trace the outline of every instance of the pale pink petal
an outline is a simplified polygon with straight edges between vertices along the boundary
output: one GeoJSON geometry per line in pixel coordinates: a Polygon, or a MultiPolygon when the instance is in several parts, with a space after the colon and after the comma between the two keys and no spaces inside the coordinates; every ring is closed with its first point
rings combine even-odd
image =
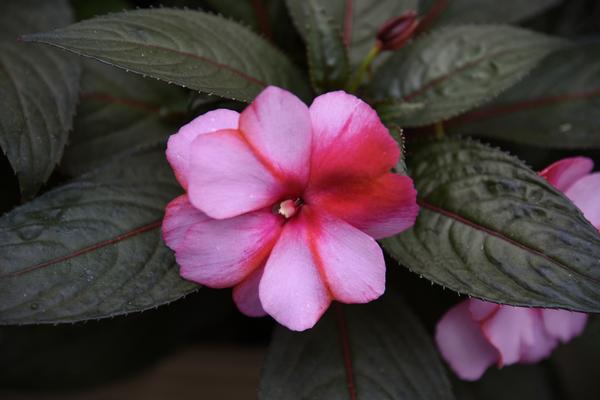
{"type": "Polygon", "coordinates": [[[285,193],[285,187],[254,154],[239,131],[229,130],[216,132],[199,136],[192,143],[191,150],[194,155],[190,161],[190,169],[188,193],[191,202],[194,206],[212,217],[217,219],[228,218],[265,207],[270,207],[285,193]]]}
{"type": "Polygon", "coordinates": [[[587,175],[579,179],[566,190],[565,195],[579,208],[590,223],[598,229],[600,229],[600,172],[587,175]]]}
{"type": "Polygon", "coordinates": [[[496,311],[492,317],[485,320],[481,325],[482,330],[489,343],[495,347],[500,354],[500,365],[508,365],[520,362],[536,362],[548,356],[557,344],[555,339],[546,334],[543,321],[541,317],[541,309],[518,307],[503,305],[496,311]]]}
{"type": "Polygon", "coordinates": [[[259,284],[264,271],[264,267],[257,268],[233,289],[233,298],[239,310],[246,315],[252,317],[261,317],[267,315],[260,302],[259,295],[259,284]]]}
{"type": "Polygon", "coordinates": [[[302,211],[309,225],[308,230],[308,243],[315,262],[329,289],[334,299],[344,303],[364,303],[374,300],[383,294],[385,290],[385,276],[386,268],[382,250],[373,238],[334,216],[328,215],[311,207],[305,206],[302,211]]]}
{"type": "Polygon", "coordinates": [[[500,305],[495,303],[485,301],[477,299],[470,299],[468,304],[469,306],[469,310],[474,321],[481,322],[490,317],[499,309],[500,305]]]}
{"type": "Polygon", "coordinates": [[[457,375],[464,380],[476,380],[480,378],[487,368],[498,361],[499,355],[495,348],[489,344],[481,332],[479,324],[471,319],[468,300],[460,303],[449,310],[436,325],[435,341],[443,357],[457,375]]]}
{"type": "Polygon", "coordinates": [[[581,334],[587,322],[587,314],[565,310],[543,309],[542,314],[546,331],[552,336],[564,343],[581,334]]]}
{"type": "Polygon", "coordinates": [[[167,158],[176,176],[182,187],[187,188],[188,182],[187,175],[188,175],[190,151],[192,141],[199,135],[225,129],[238,129],[239,112],[225,109],[219,109],[208,112],[196,118],[187,124],[180,128],[180,130],[169,138],[166,152],[167,158]]]}
{"type": "Polygon", "coordinates": [[[560,160],[552,164],[539,173],[543,177],[560,191],[564,192],[577,180],[591,172],[594,164],[592,160],[586,157],[573,157],[560,160]]]}
{"type": "Polygon", "coordinates": [[[211,219],[191,226],[185,236],[185,240],[176,253],[176,259],[180,267],[180,273],[183,278],[211,287],[220,288],[237,285],[253,271],[264,263],[281,230],[282,218],[274,215],[267,209],[224,220],[211,219]]]}
{"type": "Polygon", "coordinates": [[[408,177],[385,172],[380,178],[372,179],[321,181],[318,186],[310,186],[305,195],[306,201],[320,210],[324,210],[340,218],[371,236],[378,239],[397,234],[411,227],[414,223],[418,214],[419,208],[416,202],[416,193],[412,180],[408,177]]]}
{"type": "Polygon", "coordinates": [[[312,136],[311,131],[311,122],[308,107],[299,99],[289,92],[276,87],[270,86],[261,92],[247,108],[240,115],[239,128],[253,148],[258,153],[286,178],[296,181],[301,188],[305,187],[308,178],[312,136]]]}
{"type": "Polygon", "coordinates": [[[281,324],[292,330],[300,331],[312,328],[329,306],[331,300],[331,296],[323,281],[309,247],[308,230],[307,223],[301,214],[287,222],[266,264],[264,273],[259,286],[259,295],[261,303],[265,311],[281,324]]]}
{"type": "Polygon", "coordinates": [[[162,225],[162,235],[165,242],[172,250],[177,251],[180,247],[189,228],[195,224],[205,222],[211,219],[206,215],[192,206],[187,195],[181,195],[173,200],[167,205],[165,214],[162,225]]]}
{"type": "Polygon", "coordinates": [[[375,111],[367,104],[356,97],[341,91],[326,93],[316,98],[310,107],[313,132],[313,146],[311,164],[311,184],[324,180],[331,182],[340,178],[346,178],[377,177],[391,170],[398,162],[400,155],[400,150],[398,145],[381,122],[375,111]]]}

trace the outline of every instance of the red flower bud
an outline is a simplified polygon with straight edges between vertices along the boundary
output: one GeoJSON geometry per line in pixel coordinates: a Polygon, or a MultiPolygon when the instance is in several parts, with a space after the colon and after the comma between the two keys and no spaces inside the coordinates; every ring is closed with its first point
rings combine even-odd
{"type": "Polygon", "coordinates": [[[392,18],[385,22],[377,32],[377,45],[380,50],[396,50],[402,47],[411,37],[419,24],[419,20],[415,11],[409,10],[403,14],[392,18]]]}

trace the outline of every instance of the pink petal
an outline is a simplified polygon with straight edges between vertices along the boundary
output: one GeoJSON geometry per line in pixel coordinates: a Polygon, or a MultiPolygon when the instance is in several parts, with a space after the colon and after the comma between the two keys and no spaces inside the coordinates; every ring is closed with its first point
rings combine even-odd
{"type": "Polygon", "coordinates": [[[173,251],[178,251],[189,228],[195,224],[208,221],[210,218],[203,213],[192,206],[187,195],[182,195],[171,201],[167,206],[162,226],[162,235],[165,242],[173,251]]]}
{"type": "Polygon", "coordinates": [[[570,186],[565,193],[565,194],[582,212],[588,221],[598,229],[600,230],[600,173],[596,173],[590,174],[579,179],[570,186]]]}
{"type": "Polygon", "coordinates": [[[377,239],[397,234],[411,227],[414,223],[418,214],[419,208],[416,202],[416,192],[410,177],[387,173],[377,179],[345,180],[338,180],[334,182],[321,181],[319,186],[311,186],[305,196],[307,202],[338,217],[371,236],[377,239]]]}
{"type": "Polygon", "coordinates": [[[367,104],[356,97],[341,91],[327,93],[317,97],[310,107],[313,132],[313,146],[311,164],[311,183],[317,183],[321,180],[332,182],[341,177],[349,177],[353,179],[363,177],[377,177],[389,171],[398,162],[400,155],[399,147],[380,120],[375,111],[367,104]]]}
{"type": "Polygon", "coordinates": [[[174,171],[176,176],[182,187],[187,188],[188,183],[187,174],[188,176],[190,148],[192,142],[198,135],[224,129],[237,129],[238,125],[239,113],[231,110],[223,109],[219,109],[204,114],[196,118],[181,128],[178,133],[169,137],[166,154],[169,162],[174,171]]]}
{"type": "Polygon", "coordinates": [[[557,341],[546,333],[540,309],[517,307],[503,305],[496,311],[494,315],[483,322],[481,326],[485,336],[488,340],[500,353],[500,365],[508,365],[520,362],[536,362],[548,356],[557,344],[557,341]]]}
{"type": "Polygon", "coordinates": [[[221,288],[237,285],[253,271],[264,263],[281,230],[282,218],[274,215],[268,210],[263,210],[224,220],[211,219],[194,225],[189,228],[184,241],[176,253],[176,259],[180,267],[180,275],[186,279],[211,287],[221,288]]]}
{"type": "Polygon", "coordinates": [[[331,301],[331,296],[322,279],[317,266],[309,249],[308,226],[301,213],[287,222],[266,264],[264,273],[259,286],[259,297],[264,310],[281,324],[292,330],[301,331],[313,327],[328,307],[331,301]]]}
{"type": "Polygon", "coordinates": [[[364,303],[374,300],[383,294],[385,290],[385,278],[386,268],[382,250],[374,239],[343,221],[337,218],[315,210],[311,207],[306,206],[301,210],[309,224],[308,237],[308,243],[318,270],[325,281],[334,299],[344,303],[364,303]]]}
{"type": "Polygon", "coordinates": [[[255,99],[240,115],[239,128],[254,150],[258,153],[283,175],[299,183],[301,189],[305,186],[308,178],[312,136],[311,131],[311,122],[308,107],[299,99],[289,92],[276,87],[270,86],[261,92],[255,99]]]}
{"type": "Polygon", "coordinates": [[[266,207],[270,207],[283,195],[285,188],[281,183],[255,155],[239,131],[226,130],[216,132],[199,136],[193,142],[191,148],[193,156],[190,162],[190,169],[188,193],[193,205],[211,217],[219,219],[231,217],[266,207]]]}
{"type": "Polygon", "coordinates": [[[498,360],[499,356],[496,350],[487,341],[481,332],[479,324],[471,319],[468,299],[450,309],[437,324],[435,336],[436,343],[443,357],[457,375],[464,380],[476,380],[480,378],[488,367],[498,360]]]}
{"type": "Polygon", "coordinates": [[[591,172],[594,164],[592,160],[586,157],[573,157],[563,159],[552,164],[539,173],[543,177],[560,191],[564,192],[577,180],[591,172]]]}
{"type": "Polygon", "coordinates": [[[264,271],[264,267],[258,267],[254,271],[233,289],[233,298],[239,310],[246,315],[252,317],[261,317],[267,315],[260,302],[259,295],[259,284],[264,271]]]}
{"type": "Polygon", "coordinates": [[[485,301],[477,299],[469,299],[469,309],[471,316],[474,321],[481,322],[491,317],[500,307],[500,305],[495,303],[485,301]]]}
{"type": "Polygon", "coordinates": [[[581,334],[587,322],[588,315],[584,313],[575,312],[564,310],[544,309],[542,312],[542,316],[547,333],[564,343],[581,334]]]}

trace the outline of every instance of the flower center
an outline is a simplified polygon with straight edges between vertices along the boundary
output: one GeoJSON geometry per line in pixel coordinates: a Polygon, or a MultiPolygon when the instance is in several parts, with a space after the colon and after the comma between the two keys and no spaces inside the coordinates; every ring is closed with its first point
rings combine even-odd
{"type": "Polygon", "coordinates": [[[301,198],[298,198],[294,200],[290,199],[287,199],[275,205],[273,208],[274,213],[281,215],[287,219],[291,218],[292,216],[296,214],[300,207],[302,206],[303,202],[301,198]]]}

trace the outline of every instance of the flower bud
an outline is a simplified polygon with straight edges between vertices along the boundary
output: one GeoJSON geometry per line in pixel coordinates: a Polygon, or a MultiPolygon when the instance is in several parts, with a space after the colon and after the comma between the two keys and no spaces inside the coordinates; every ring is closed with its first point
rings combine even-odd
{"type": "Polygon", "coordinates": [[[403,14],[392,18],[385,22],[377,32],[377,45],[381,51],[390,50],[396,50],[402,47],[411,37],[419,24],[419,20],[415,11],[409,10],[403,14]]]}

